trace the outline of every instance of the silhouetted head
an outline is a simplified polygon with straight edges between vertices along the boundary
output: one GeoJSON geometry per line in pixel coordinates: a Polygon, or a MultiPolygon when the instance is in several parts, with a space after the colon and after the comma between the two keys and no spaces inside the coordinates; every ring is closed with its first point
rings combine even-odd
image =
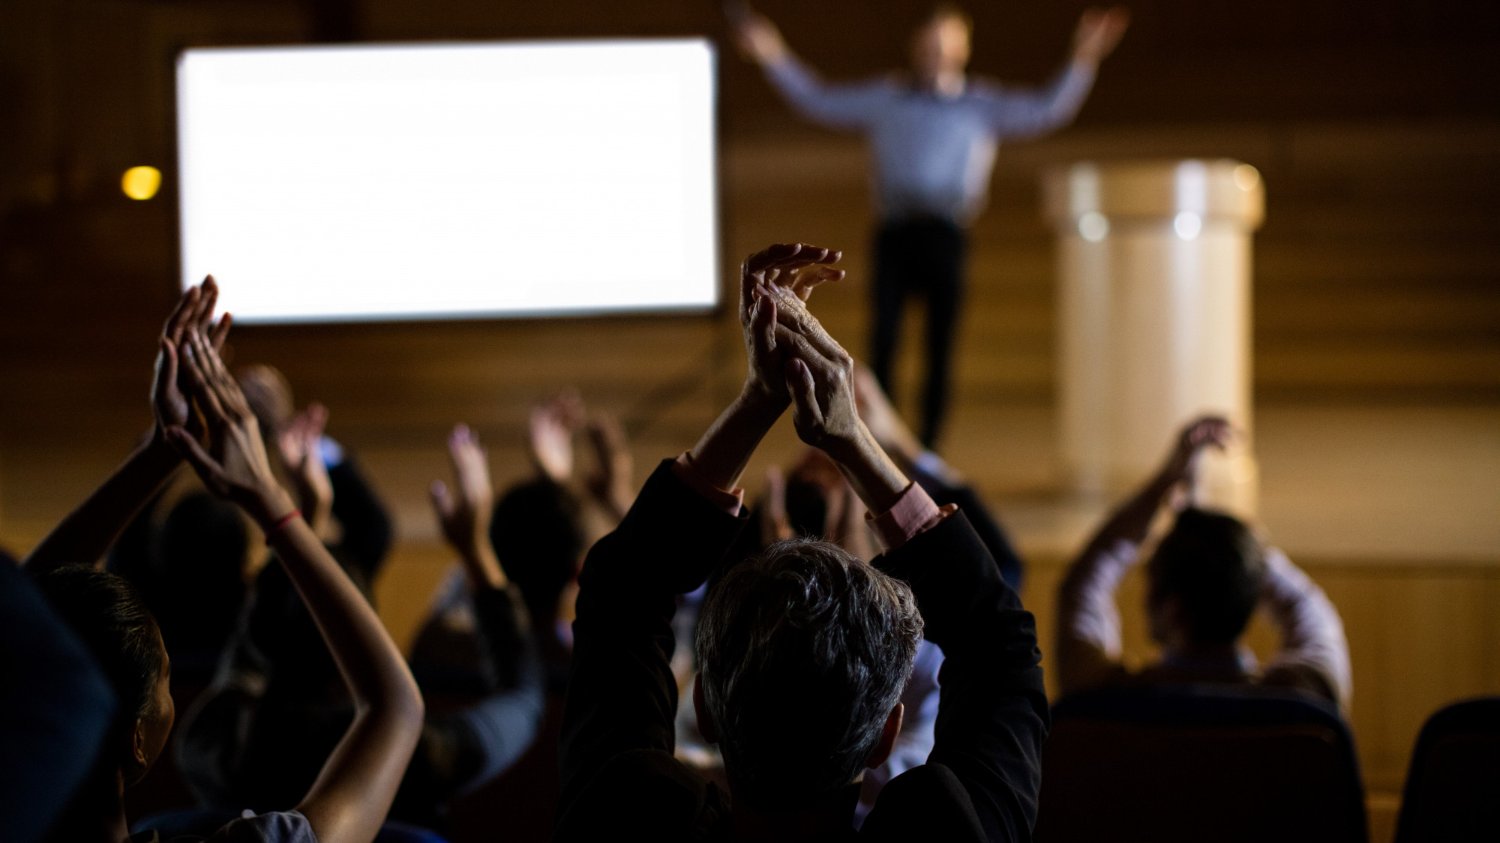
{"type": "Polygon", "coordinates": [[[121,702],[116,724],[107,740],[106,752],[115,758],[127,785],[140,781],[162,752],[175,717],[175,708],[170,692],[170,664],[156,621],[126,580],[114,574],[80,565],[60,568],[38,576],[37,583],[58,616],[66,622],[95,658],[121,702]]]}
{"type": "Polygon", "coordinates": [[[182,497],[170,510],[158,534],[158,547],[149,587],[142,590],[161,625],[170,650],[184,656],[183,646],[216,652],[235,625],[246,590],[243,568],[250,538],[244,519],[236,505],[199,491],[182,497]]]}
{"type": "Polygon", "coordinates": [[[788,521],[795,535],[815,538],[831,535],[833,525],[829,524],[830,505],[834,494],[843,490],[845,482],[835,463],[820,450],[809,447],[787,473],[785,492],[785,508],[788,521]]]}
{"type": "Polygon", "coordinates": [[[560,595],[576,577],[586,538],[582,505],[573,492],[545,478],[539,478],[510,487],[496,502],[490,527],[490,540],[497,557],[508,578],[516,583],[535,619],[546,620],[555,616],[560,595]]]}
{"type": "Polygon", "coordinates": [[[290,382],[280,370],[270,365],[256,364],[240,369],[237,379],[253,414],[257,418],[263,437],[272,442],[296,412],[290,382]]]}
{"type": "Polygon", "coordinates": [[[1264,549],[1249,528],[1236,517],[1192,508],[1180,512],[1171,531],[1162,539],[1148,565],[1148,608],[1153,638],[1162,644],[1232,645],[1244,631],[1257,604],[1265,575],[1264,549]]]}
{"type": "Polygon", "coordinates": [[[970,58],[972,25],[971,18],[956,5],[944,3],[937,6],[924,22],[913,33],[911,48],[912,69],[918,80],[928,84],[945,74],[964,72],[970,58]]]}
{"type": "Polygon", "coordinates": [[[911,590],[902,582],[881,573],[829,542],[794,539],[774,544],[760,556],[730,568],[711,588],[700,616],[696,644],[700,673],[694,699],[703,734],[720,745],[734,797],[761,811],[797,810],[856,781],[866,767],[882,764],[901,725],[899,697],[909,675],[923,625],[911,590]]]}

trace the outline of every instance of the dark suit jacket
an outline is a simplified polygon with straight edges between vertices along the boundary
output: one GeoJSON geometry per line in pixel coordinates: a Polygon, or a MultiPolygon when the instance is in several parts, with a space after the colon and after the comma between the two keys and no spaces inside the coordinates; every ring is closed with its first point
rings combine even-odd
{"type": "MultiPolygon", "coordinates": [[[[574,673],[564,718],[561,758],[563,789],[556,839],[724,840],[730,836],[729,796],[672,758],[677,691],[670,667],[674,597],[701,585],[731,547],[747,519],[732,517],[685,485],[665,461],[653,474],[619,528],[592,547],[581,576],[575,623],[574,673]]],[[[872,564],[911,585],[926,623],[926,636],[945,651],[935,745],[928,762],[897,777],[886,787],[858,839],[1028,840],[1036,814],[1041,748],[1049,723],[1033,619],[1001,578],[995,562],[962,513],[954,514],[872,564]]]]}

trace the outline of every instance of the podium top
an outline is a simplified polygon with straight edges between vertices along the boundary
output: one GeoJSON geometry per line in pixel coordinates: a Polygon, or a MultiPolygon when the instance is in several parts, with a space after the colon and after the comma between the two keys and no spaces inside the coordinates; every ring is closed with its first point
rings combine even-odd
{"type": "Polygon", "coordinates": [[[1186,211],[1206,219],[1231,221],[1250,229],[1260,226],[1264,216],[1264,186],[1259,172],[1252,165],[1229,159],[1205,160],[1201,159],[1093,162],[1083,161],[1050,169],[1043,176],[1043,199],[1046,216],[1055,223],[1072,226],[1085,214],[1101,214],[1108,218],[1169,219],[1186,211]]]}

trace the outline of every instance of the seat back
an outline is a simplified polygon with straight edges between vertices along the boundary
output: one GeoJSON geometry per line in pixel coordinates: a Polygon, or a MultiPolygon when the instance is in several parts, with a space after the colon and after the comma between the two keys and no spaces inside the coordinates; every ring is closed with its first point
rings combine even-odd
{"type": "Polygon", "coordinates": [[[1053,706],[1053,728],[1045,748],[1036,839],[1042,841],[1148,840],[1153,841],[1303,841],[1365,843],[1368,839],[1363,790],[1351,734],[1334,708],[1309,697],[1261,689],[1214,686],[1168,686],[1109,689],[1073,695],[1053,706]]]}
{"type": "Polygon", "coordinates": [[[1421,841],[1500,841],[1500,696],[1466,701],[1445,707],[1430,717],[1419,734],[1404,790],[1396,838],[1397,843],[1417,843],[1421,841]]]}

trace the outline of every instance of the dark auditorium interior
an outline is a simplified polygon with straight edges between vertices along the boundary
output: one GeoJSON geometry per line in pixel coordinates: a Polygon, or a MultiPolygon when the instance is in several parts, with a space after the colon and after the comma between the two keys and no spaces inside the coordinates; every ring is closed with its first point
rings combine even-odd
{"type": "MultiPolygon", "coordinates": [[[[1444,747],[1422,727],[1451,703],[1500,695],[1500,93],[1500,5],[1486,0],[1128,0],[1132,22],[1073,123],[1044,137],[1000,144],[986,208],[971,226],[968,279],[942,455],[993,508],[1027,566],[1020,599],[1034,615],[1051,702],[1059,703],[1052,649],[1068,564],[1130,485],[1078,490],[1062,464],[1059,234],[1045,211],[1045,179],[1076,161],[1229,159],[1258,169],[1265,191],[1264,223],[1251,234],[1248,383],[1257,487],[1252,517],[1338,608],[1354,691],[1332,734],[1349,736],[1361,791],[1308,799],[1296,812],[1353,798],[1370,843],[1420,839],[1398,831],[1420,769],[1444,747]]],[[[567,387],[620,421],[634,462],[633,491],[661,458],[681,454],[736,392],[746,367],[736,302],[740,259],[772,243],[813,243],[843,249],[847,279],[819,288],[810,309],[858,357],[867,346],[866,280],[873,270],[870,152],[860,135],[829,130],[799,117],[736,46],[721,3],[433,0],[4,0],[0,12],[0,547],[21,559],[132,449],[149,426],[152,338],[180,295],[175,61],[188,47],[706,37],[716,49],[719,306],[707,313],[236,325],[225,348],[230,365],[272,364],[293,384],[296,401],[328,407],[328,431],[351,454],[390,512],[390,552],[371,588],[380,621],[408,656],[455,560],[428,500],[431,481],[450,475],[444,444],[458,421],[482,437],[497,490],[536,471],[527,441],[530,408],[567,387]],[[121,174],[142,164],[161,170],[161,189],[142,202],[122,193],[121,174]]],[[[830,80],[869,78],[904,62],[909,34],[934,5],[922,0],[756,0],[793,49],[830,80]]],[[[974,74],[1039,86],[1055,71],[1085,2],[969,2],[974,74]]],[[[1157,654],[1145,614],[1146,573],[1136,569],[1118,587],[1124,664],[1143,666],[1157,654]]],[[[1226,724],[1176,724],[1146,752],[1255,754],[1226,724]]],[[[1043,815],[1053,766],[1086,761],[1105,731],[1084,699],[1053,714],[1081,720],[1043,768],[1043,815]]],[[[489,804],[456,806],[441,840],[509,840],[493,795],[489,804]]],[[[754,498],[770,465],[790,465],[803,448],[785,421],[763,443],[741,483],[754,498]]],[[[125,803],[131,819],[191,804],[191,794],[158,770],[125,803]]],[[[922,346],[911,333],[897,358],[893,403],[902,414],[917,412],[922,346]]],[[[1247,643],[1264,662],[1275,652],[1276,630],[1257,616],[1247,643]]],[[[1162,806],[1194,803],[1193,781],[1164,775],[1162,806]]],[[[1449,811],[1465,781],[1432,773],[1449,811]]],[[[1164,455],[1176,428],[1159,430],[1147,450],[1164,455]]],[[[1488,740],[1499,748],[1500,709],[1489,707],[1488,740]]],[[[1138,699],[1130,723],[1162,724],[1138,699]]],[[[1287,760],[1311,750],[1284,734],[1285,750],[1287,760]]],[[[1281,776],[1252,762],[1244,777],[1281,776]]],[[[1462,724],[1485,731],[1483,709],[1462,724]]]]}

